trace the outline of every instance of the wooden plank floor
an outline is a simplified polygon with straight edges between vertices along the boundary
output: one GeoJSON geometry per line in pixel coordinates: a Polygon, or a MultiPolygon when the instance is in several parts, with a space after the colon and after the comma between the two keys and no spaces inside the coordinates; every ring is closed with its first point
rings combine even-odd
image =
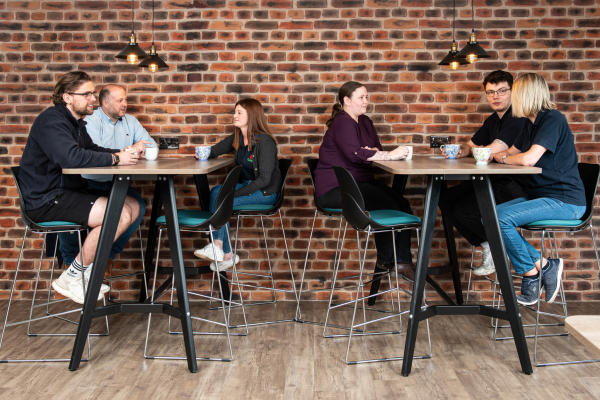
{"type": "MultiPolygon", "coordinates": [[[[199,373],[190,374],[184,361],[146,360],[143,355],[147,316],[122,314],[110,317],[110,336],[91,338],[92,360],[81,364],[77,372],[68,372],[67,363],[0,363],[0,392],[5,399],[151,399],[184,398],[223,399],[392,399],[404,398],[443,399],[559,399],[566,398],[587,399],[600,398],[600,364],[592,364],[535,368],[532,376],[521,373],[513,341],[494,341],[489,318],[477,316],[442,316],[433,318],[430,323],[434,358],[414,361],[411,375],[407,378],[401,376],[401,361],[356,365],[345,365],[347,338],[323,339],[321,326],[288,322],[266,326],[252,327],[247,337],[232,337],[234,362],[199,361],[199,373]]],[[[0,357],[70,357],[73,337],[26,337],[26,325],[8,328],[0,357]]],[[[397,356],[402,354],[405,334],[357,338],[350,351],[353,357],[397,356]]],[[[184,356],[181,336],[167,334],[167,316],[154,315],[148,352],[184,356]]],[[[559,358],[583,358],[593,356],[573,337],[541,338],[540,361],[559,358]]],[[[293,317],[295,303],[281,302],[276,305],[247,307],[248,321],[293,317]]],[[[228,350],[224,337],[196,336],[197,356],[227,356],[228,350]]],[[[303,306],[304,318],[323,321],[325,304],[321,302],[304,302],[303,306]]],[[[54,319],[34,325],[37,331],[74,332],[74,327],[54,319]]],[[[570,315],[600,314],[600,303],[570,303],[570,315]]],[[[206,303],[192,305],[194,314],[222,321],[222,311],[207,311],[206,303]]],[[[17,302],[11,313],[11,320],[28,315],[27,302],[17,302]]],[[[424,323],[417,339],[417,353],[422,354],[428,352],[424,323]]],[[[350,311],[344,308],[332,315],[333,323],[349,323],[350,311]]],[[[368,330],[398,326],[398,317],[372,326],[368,330]]],[[[241,321],[239,309],[232,312],[232,324],[241,321]]],[[[523,311],[525,323],[534,321],[529,311],[523,311]]],[[[93,330],[102,331],[102,321],[95,320],[93,330]]],[[[194,328],[216,330],[196,321],[194,328]]],[[[1,302],[0,311],[4,317],[7,302],[1,302]]],[[[368,317],[377,317],[385,314],[369,312],[368,317]]],[[[533,354],[533,340],[528,340],[529,350],[533,354]]]]}

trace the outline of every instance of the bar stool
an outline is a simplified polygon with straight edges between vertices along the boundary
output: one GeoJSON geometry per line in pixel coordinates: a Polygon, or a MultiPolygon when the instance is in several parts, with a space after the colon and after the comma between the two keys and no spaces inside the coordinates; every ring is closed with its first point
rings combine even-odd
{"type": "MultiPolygon", "coordinates": [[[[250,204],[233,207],[233,215],[237,217],[236,226],[236,235],[233,250],[234,257],[237,252],[237,248],[240,224],[244,217],[258,217],[260,218],[269,269],[268,275],[258,274],[243,271],[238,272],[235,262],[233,268],[234,273],[242,275],[247,275],[257,279],[265,278],[270,281],[270,287],[258,286],[239,282],[235,283],[231,282],[232,285],[238,285],[272,291],[273,295],[273,301],[267,301],[245,302],[245,307],[276,303],[276,292],[287,293],[294,293],[297,303],[298,297],[295,288],[295,283],[293,270],[280,209],[284,201],[284,197],[285,183],[292,161],[287,159],[279,159],[278,163],[282,181],[277,201],[272,205],[268,205],[250,204]],[[266,233],[263,220],[265,218],[278,214],[280,220],[285,247],[288,260],[293,290],[280,289],[275,286],[266,233]]],[[[250,323],[246,325],[253,326],[294,321],[294,318],[250,323]]],[[[232,327],[240,327],[243,325],[232,325],[232,327]]]]}
{"type": "MultiPolygon", "coordinates": [[[[542,235],[540,255],[544,256],[544,245],[547,233],[551,252],[554,258],[558,258],[558,247],[556,237],[557,232],[573,233],[583,231],[589,227],[594,247],[596,259],[599,269],[600,267],[600,258],[594,233],[592,221],[594,201],[600,176],[600,165],[596,164],[580,163],[578,165],[580,176],[584,186],[586,198],[586,211],[580,220],[544,220],[531,223],[520,228],[531,231],[541,231],[542,235]]],[[[600,361],[600,359],[595,359],[541,363],[537,361],[538,338],[552,336],[568,336],[569,332],[550,334],[539,334],[539,328],[543,326],[564,326],[564,323],[550,324],[540,324],[539,320],[541,315],[565,319],[568,317],[566,300],[565,300],[563,280],[561,278],[560,291],[561,300],[553,303],[563,306],[563,315],[540,311],[542,284],[542,280],[539,279],[537,307],[529,306],[522,306],[534,312],[536,316],[536,323],[527,326],[535,326],[535,334],[530,336],[525,336],[528,338],[534,338],[534,362],[536,366],[547,366],[596,362],[600,361]]],[[[498,339],[512,339],[512,337],[504,337],[498,339]]]]}
{"type": "MultiPolygon", "coordinates": [[[[338,180],[342,196],[342,210],[344,218],[356,231],[360,269],[359,278],[355,299],[335,306],[329,306],[328,311],[335,308],[354,303],[354,310],[348,336],[348,343],[346,357],[346,364],[353,364],[399,360],[404,357],[389,357],[374,359],[349,361],[349,355],[352,337],[357,336],[377,335],[395,333],[400,332],[353,333],[354,328],[365,327],[369,324],[398,316],[401,330],[402,328],[402,315],[410,311],[402,312],[400,306],[400,289],[410,295],[412,293],[400,288],[397,264],[395,266],[396,287],[379,293],[396,292],[398,303],[398,313],[396,313],[355,325],[356,314],[358,303],[375,295],[361,296],[361,287],[369,282],[363,283],[363,274],[366,258],[369,238],[371,234],[378,233],[391,232],[393,236],[394,257],[396,261],[395,246],[395,232],[402,230],[421,227],[421,218],[395,210],[374,210],[367,213],[362,195],[354,179],[348,170],[343,167],[333,166],[334,171],[338,180]],[[361,258],[360,231],[367,234],[363,253],[361,258]]],[[[414,357],[417,358],[431,358],[432,352],[428,323],[427,325],[429,348],[429,355],[414,357]]]]}
{"type": "MultiPolygon", "coordinates": [[[[76,309],[52,313],[50,311],[50,306],[65,302],[71,299],[50,300],[52,289],[49,285],[47,302],[36,305],[35,301],[38,290],[44,250],[46,243],[46,235],[50,233],[77,232],[79,239],[79,249],[81,253],[81,241],[80,232],[87,228],[74,223],[62,221],[55,221],[36,223],[30,220],[25,212],[25,205],[20,188],[19,179],[20,167],[10,167],[19,196],[21,219],[25,225],[25,229],[15,271],[1,335],[0,336],[0,350],[4,338],[6,327],[28,323],[27,335],[31,337],[42,336],[75,336],[75,333],[31,333],[31,323],[51,318],[56,318],[69,323],[77,325],[79,323],[63,316],[83,311],[81,307],[76,309]],[[28,319],[12,323],[8,323],[9,314],[14,293],[28,231],[44,236],[38,267],[32,300],[28,319]],[[34,308],[46,307],[45,315],[33,318],[34,308]]],[[[27,362],[69,362],[71,358],[47,358],[43,359],[2,359],[0,363],[27,362]]],[[[82,361],[88,361],[91,356],[91,350],[89,336],[107,336],[109,331],[108,321],[106,317],[106,333],[88,335],[88,357],[82,361]]],[[[56,256],[53,256],[50,283],[53,278],[56,256]]],[[[85,279],[81,279],[84,291],[86,291],[85,279]]],[[[105,302],[104,297],[101,293],[100,298],[105,302]]],[[[58,241],[55,241],[55,254],[58,241]]]]}
{"type": "MultiPolygon", "coordinates": [[[[214,213],[197,210],[178,210],[177,215],[181,232],[200,232],[209,233],[214,250],[213,232],[219,229],[229,221],[232,212],[235,188],[241,171],[241,166],[234,167],[226,178],[217,196],[214,213]]],[[[230,334],[229,318],[231,310],[231,303],[241,307],[245,322],[245,311],[236,271],[234,269],[233,274],[236,278],[240,299],[239,303],[231,301],[231,292],[228,300],[224,298],[220,279],[219,281],[220,300],[222,307],[224,319],[224,323],[192,316],[191,319],[212,323],[225,328],[226,333],[200,332],[194,332],[194,335],[226,335],[229,347],[230,358],[197,357],[196,360],[213,361],[232,361],[233,355],[230,334]],[[227,311],[225,307],[225,303],[230,304],[227,311]]],[[[160,249],[159,244],[157,253],[150,305],[162,298],[169,290],[164,291],[169,285],[163,284],[155,293],[160,249]]],[[[188,360],[186,357],[179,357],[159,355],[149,355],[147,351],[152,314],[149,314],[146,339],[144,350],[144,357],[150,359],[188,360]]],[[[159,226],[158,242],[160,243],[162,232],[166,227],[166,216],[160,216],[155,223],[159,226]]],[[[188,290],[188,294],[213,301],[213,297],[194,292],[188,290]]],[[[171,294],[174,288],[171,283],[171,294]]],[[[171,304],[173,299],[171,295],[171,304]]]]}
{"type": "MultiPolygon", "coordinates": [[[[332,282],[343,280],[351,279],[356,277],[337,278],[337,273],[341,256],[340,242],[342,235],[342,224],[343,220],[342,209],[335,209],[322,207],[318,201],[314,184],[315,180],[314,172],[318,164],[318,158],[308,158],[307,163],[313,188],[313,199],[316,207],[311,228],[301,281],[298,297],[301,300],[302,293],[309,293],[321,291],[330,291],[330,298],[333,294],[333,284],[331,289],[324,288],[320,289],[303,290],[303,286],[314,228],[317,215],[321,215],[330,218],[340,218],[340,224],[338,230],[338,237],[336,245],[336,250],[334,258],[332,277],[332,282]]],[[[387,274],[390,287],[392,286],[391,275],[388,271],[378,271],[377,266],[375,272],[380,272],[378,279],[374,279],[371,285],[371,294],[377,294],[380,279],[387,274]],[[373,287],[377,284],[377,288],[373,287]]],[[[300,300],[297,305],[296,318],[296,322],[324,325],[326,324],[323,322],[310,321],[302,319],[302,314],[300,308],[300,300]]],[[[348,327],[329,324],[328,327],[348,330],[348,327]]],[[[369,300],[369,305],[374,305],[370,303],[376,299],[372,296],[369,300]]],[[[394,302],[391,298],[392,309],[394,312],[394,302]]],[[[324,337],[334,337],[324,333],[324,337]]],[[[389,312],[386,310],[376,310],[382,312],[389,312]]],[[[361,332],[364,330],[356,330],[361,332]]]]}

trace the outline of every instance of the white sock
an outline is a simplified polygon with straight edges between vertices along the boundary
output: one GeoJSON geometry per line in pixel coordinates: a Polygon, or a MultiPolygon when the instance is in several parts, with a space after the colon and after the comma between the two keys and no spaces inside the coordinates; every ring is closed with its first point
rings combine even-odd
{"type": "Polygon", "coordinates": [[[482,244],[481,242],[481,247],[484,249],[488,250],[489,252],[490,248],[489,243],[487,242],[483,242],[482,244]]]}
{"type": "Polygon", "coordinates": [[[81,278],[83,268],[79,261],[78,261],[76,257],[75,259],[72,263],[67,270],[67,277],[70,281],[74,281],[81,278]]]}

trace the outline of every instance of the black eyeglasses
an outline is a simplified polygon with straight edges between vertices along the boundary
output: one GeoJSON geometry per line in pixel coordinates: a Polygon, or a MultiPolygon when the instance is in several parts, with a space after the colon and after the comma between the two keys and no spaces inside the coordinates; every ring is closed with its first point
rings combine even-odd
{"type": "Polygon", "coordinates": [[[510,88],[503,88],[496,91],[490,90],[491,91],[486,91],[486,95],[489,97],[493,97],[496,93],[497,94],[500,96],[504,96],[507,92],[511,90],[510,88]]]}
{"type": "Polygon", "coordinates": [[[93,95],[96,99],[98,94],[97,92],[88,92],[84,93],[68,93],[66,94],[74,95],[85,96],[83,97],[87,100],[89,100],[93,95]]]}

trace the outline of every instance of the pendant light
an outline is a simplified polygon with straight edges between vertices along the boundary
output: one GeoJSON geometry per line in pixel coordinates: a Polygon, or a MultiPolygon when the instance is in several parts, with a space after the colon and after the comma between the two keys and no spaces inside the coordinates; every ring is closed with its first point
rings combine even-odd
{"type": "Polygon", "coordinates": [[[455,40],[455,14],[456,16],[455,6],[456,0],[454,0],[453,28],[453,42],[450,50],[448,54],[438,65],[449,65],[453,70],[457,69],[459,65],[465,65],[470,63],[464,58],[457,57],[458,52],[457,47],[455,40]]]}
{"type": "Polygon", "coordinates": [[[154,0],[152,2],[152,43],[151,50],[146,59],[145,59],[137,66],[148,68],[152,72],[156,72],[160,68],[168,68],[168,65],[160,58],[156,52],[156,48],[154,42],[154,0]]]}
{"type": "Polygon", "coordinates": [[[476,35],[474,31],[474,13],[473,0],[472,1],[472,31],[470,35],[470,39],[466,46],[458,53],[457,57],[466,58],[469,63],[473,63],[479,58],[489,58],[490,56],[476,41],[476,35]]]}
{"type": "Polygon", "coordinates": [[[131,64],[137,63],[138,59],[144,59],[148,57],[148,56],[140,47],[136,42],[134,31],[134,9],[133,11],[134,4],[134,0],[132,0],[132,30],[130,39],[130,43],[117,55],[115,57],[119,59],[125,59],[131,64]]]}

